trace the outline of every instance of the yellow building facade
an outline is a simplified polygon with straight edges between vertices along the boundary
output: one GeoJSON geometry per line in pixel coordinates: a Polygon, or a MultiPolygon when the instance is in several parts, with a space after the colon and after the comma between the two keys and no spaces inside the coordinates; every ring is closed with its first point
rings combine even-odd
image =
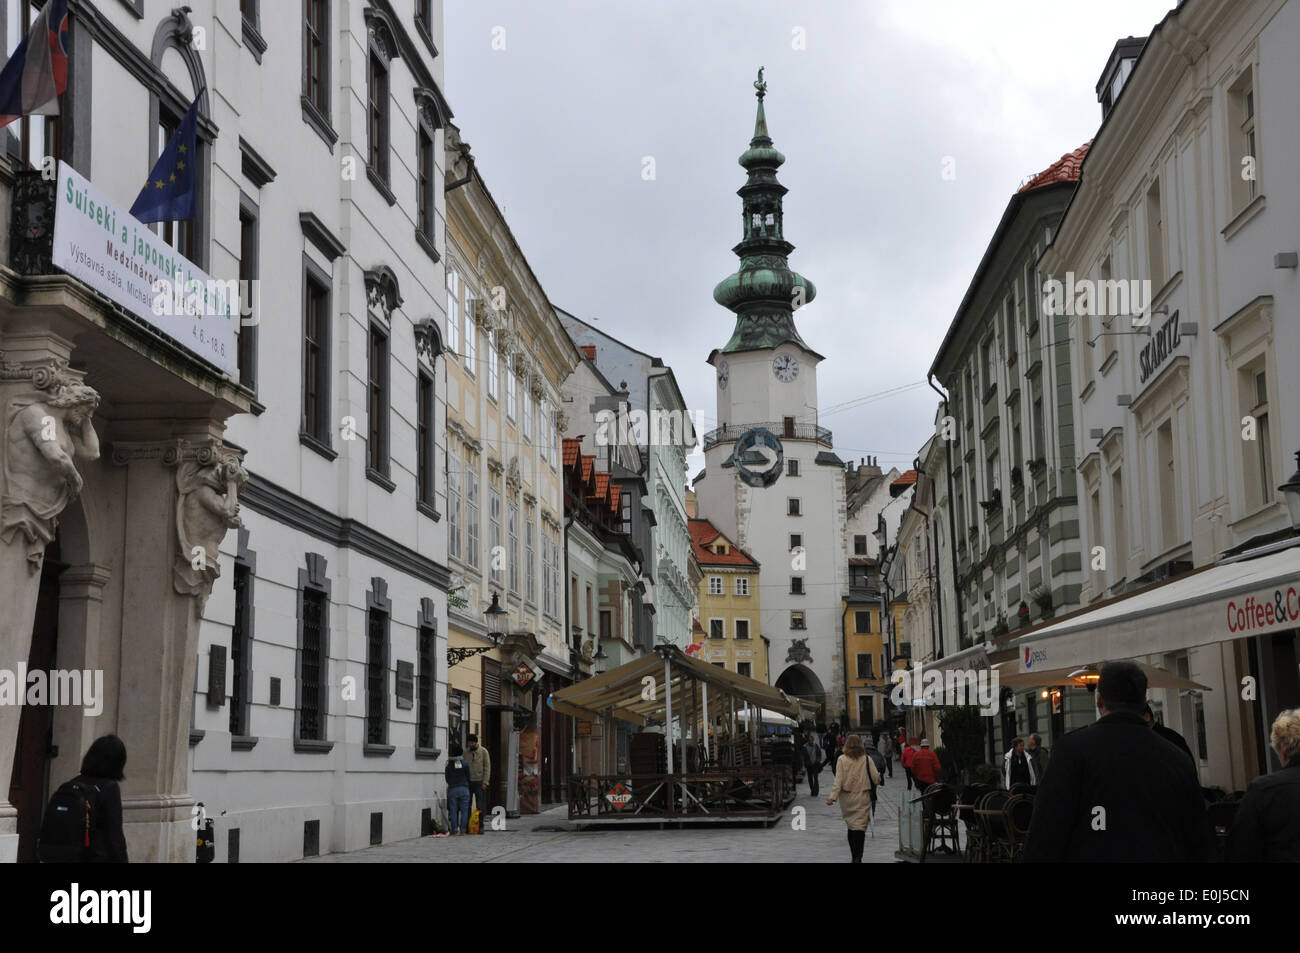
{"type": "MultiPolygon", "coordinates": [[[[469,733],[477,734],[497,765],[512,764],[540,745],[544,762],[558,775],[571,760],[571,726],[550,723],[545,693],[573,682],[578,661],[565,634],[565,595],[563,587],[564,513],[560,435],[565,427],[560,387],[582,359],[515,241],[455,125],[447,125],[447,320],[445,342],[447,374],[447,499],[448,563],[460,605],[449,605],[448,739],[463,742],[469,733]],[[483,612],[495,597],[504,610],[505,645],[492,646],[483,612]],[[520,663],[532,669],[534,676],[518,675],[520,663]]],[[[509,773],[497,769],[488,802],[513,807],[509,773]]],[[[554,779],[543,777],[542,783],[549,791],[554,779]]]]}
{"type": "Polygon", "coordinates": [[[880,600],[867,600],[850,597],[843,600],[843,629],[847,679],[846,690],[849,722],[853,728],[869,728],[886,718],[886,702],[894,686],[890,677],[893,669],[905,667],[905,660],[898,657],[906,651],[907,637],[903,623],[907,603],[898,599],[889,607],[893,620],[892,638],[895,658],[893,662],[886,655],[886,633],[881,624],[880,600]]]}
{"type": "Polygon", "coordinates": [[[698,601],[698,623],[703,630],[700,659],[770,685],[767,643],[760,631],[759,563],[738,547],[706,519],[689,519],[694,557],[699,566],[698,601]]]}

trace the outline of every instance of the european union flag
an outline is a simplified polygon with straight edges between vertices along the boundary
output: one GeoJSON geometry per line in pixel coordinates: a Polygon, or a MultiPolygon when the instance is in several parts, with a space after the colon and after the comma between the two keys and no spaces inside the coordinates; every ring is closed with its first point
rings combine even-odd
{"type": "Polygon", "coordinates": [[[143,223],[186,220],[194,217],[197,211],[196,142],[196,120],[200,93],[189,108],[176,131],[159,157],[149,177],[130,210],[131,214],[143,223]]]}

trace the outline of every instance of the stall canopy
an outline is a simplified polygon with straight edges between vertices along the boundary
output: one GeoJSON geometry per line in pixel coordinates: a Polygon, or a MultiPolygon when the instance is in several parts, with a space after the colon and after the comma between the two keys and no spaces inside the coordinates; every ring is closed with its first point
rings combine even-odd
{"type": "Polygon", "coordinates": [[[1029,674],[1039,670],[1070,669],[1103,661],[1165,653],[1213,643],[1293,629],[1300,623],[1300,545],[1265,555],[1222,563],[1080,612],[1017,639],[1019,672],[1029,674]]]}
{"type": "Polygon", "coordinates": [[[666,709],[671,697],[674,716],[680,714],[684,690],[692,682],[707,685],[721,696],[730,696],[797,721],[816,707],[774,687],[688,656],[675,646],[657,646],[654,652],[602,674],[557,691],[550,696],[549,703],[554,711],[592,721],[610,715],[639,726],[664,723],[666,709]],[[671,696],[664,683],[666,672],[671,680],[671,696]]]}
{"type": "MultiPolygon", "coordinates": [[[[1021,687],[1084,686],[1089,684],[1090,679],[1079,674],[1084,673],[1094,676],[1099,673],[1100,666],[1075,667],[1041,671],[1019,672],[1014,662],[999,663],[999,684],[1008,687],[1021,687]]],[[[1210,687],[1175,675],[1164,669],[1139,661],[1135,663],[1146,673],[1149,689],[1167,689],[1211,691],[1210,687]]]]}

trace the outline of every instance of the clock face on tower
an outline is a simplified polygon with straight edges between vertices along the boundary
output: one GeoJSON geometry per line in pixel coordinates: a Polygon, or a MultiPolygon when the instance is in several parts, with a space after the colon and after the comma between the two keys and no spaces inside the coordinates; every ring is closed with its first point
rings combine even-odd
{"type": "Polygon", "coordinates": [[[717,381],[719,389],[726,390],[729,379],[729,365],[725,360],[719,363],[717,370],[717,381]]]}
{"type": "Polygon", "coordinates": [[[772,364],[773,373],[777,380],[786,383],[792,382],[797,377],[799,369],[797,361],[789,355],[781,354],[774,358],[772,364]]]}

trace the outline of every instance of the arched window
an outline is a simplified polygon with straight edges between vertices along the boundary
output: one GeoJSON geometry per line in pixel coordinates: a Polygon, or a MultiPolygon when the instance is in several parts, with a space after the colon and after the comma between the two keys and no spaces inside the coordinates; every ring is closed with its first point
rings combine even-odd
{"type": "Polygon", "coordinates": [[[150,96],[148,169],[142,170],[141,179],[153,166],[180,124],[195,96],[199,97],[197,132],[197,154],[191,159],[195,163],[197,198],[195,217],[187,220],[159,223],[156,227],[161,237],[181,254],[203,269],[207,266],[209,181],[208,166],[213,135],[204,69],[193,43],[193,27],[185,7],[179,7],[158,25],[152,44],[151,60],[160,72],[150,96]]]}

